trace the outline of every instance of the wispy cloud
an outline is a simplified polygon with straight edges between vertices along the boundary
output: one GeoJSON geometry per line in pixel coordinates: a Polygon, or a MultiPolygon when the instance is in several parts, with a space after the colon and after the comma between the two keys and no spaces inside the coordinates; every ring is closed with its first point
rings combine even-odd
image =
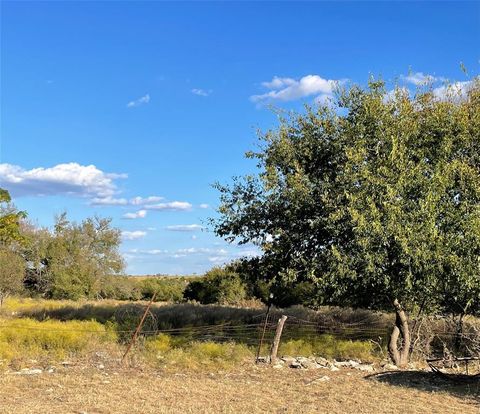
{"type": "Polygon", "coordinates": [[[163,197],[156,196],[140,197],[138,196],[131,199],[130,200],[130,204],[135,205],[143,205],[151,203],[155,203],[160,201],[164,199],[163,197]]]}
{"type": "Polygon", "coordinates": [[[28,170],[16,165],[6,164],[0,164],[0,186],[10,191],[15,197],[28,196],[38,196],[67,195],[83,197],[104,198],[111,198],[118,191],[114,180],[119,179],[127,178],[127,174],[107,173],[101,170],[94,165],[81,165],[73,162],[69,163],[59,164],[52,167],[41,167],[28,170]]]}
{"type": "Polygon", "coordinates": [[[150,204],[144,205],[144,208],[148,210],[172,211],[182,211],[189,210],[192,208],[192,204],[188,202],[176,201],[171,201],[173,202],[169,202],[154,204],[150,204]]]}
{"type": "Polygon", "coordinates": [[[171,225],[166,227],[167,230],[172,231],[187,232],[191,232],[198,231],[203,229],[203,226],[196,224],[191,224],[189,225],[171,225]]]}
{"type": "Polygon", "coordinates": [[[205,97],[209,96],[214,91],[210,90],[212,89],[208,90],[197,88],[195,88],[191,90],[191,93],[196,95],[205,97]]]}
{"type": "Polygon", "coordinates": [[[128,205],[137,206],[141,206],[149,203],[156,202],[163,200],[163,197],[156,196],[142,197],[138,196],[130,199],[124,198],[117,198],[109,196],[108,197],[96,198],[92,199],[91,203],[92,205],[115,206],[123,206],[128,205]]]}
{"type": "Polygon", "coordinates": [[[425,74],[422,72],[414,72],[416,73],[411,73],[407,75],[401,75],[401,79],[402,79],[407,82],[417,86],[420,85],[424,85],[438,81],[443,81],[446,79],[445,78],[433,76],[434,75],[425,74]]]}
{"type": "Polygon", "coordinates": [[[210,208],[209,204],[203,203],[199,205],[199,208],[203,209],[207,209],[210,208]]]}
{"type": "Polygon", "coordinates": [[[136,212],[126,213],[122,216],[122,217],[126,219],[132,219],[145,218],[147,214],[147,211],[145,210],[140,210],[136,212]]]}
{"type": "Polygon", "coordinates": [[[144,104],[148,104],[150,101],[150,95],[148,94],[145,95],[135,100],[129,102],[127,105],[128,108],[137,107],[144,104]]]}
{"type": "Polygon", "coordinates": [[[124,240],[137,240],[142,238],[146,236],[147,233],[144,231],[136,230],[138,231],[122,231],[121,235],[124,240]]]}
{"type": "Polygon", "coordinates": [[[254,95],[250,97],[251,102],[260,103],[275,101],[291,101],[311,96],[315,96],[319,99],[331,96],[335,88],[340,84],[344,83],[346,80],[331,80],[323,78],[318,75],[307,75],[299,79],[280,77],[276,76],[270,81],[261,83],[263,87],[270,90],[264,94],[254,95]]]}
{"type": "Polygon", "coordinates": [[[110,196],[106,196],[108,197],[97,197],[92,199],[90,203],[91,205],[106,206],[119,206],[128,205],[129,201],[125,198],[117,198],[110,196]]]}

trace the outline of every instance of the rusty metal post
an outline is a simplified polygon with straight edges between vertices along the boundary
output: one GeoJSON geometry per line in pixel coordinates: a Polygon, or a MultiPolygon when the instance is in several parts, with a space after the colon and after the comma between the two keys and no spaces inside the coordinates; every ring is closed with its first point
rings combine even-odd
{"type": "Polygon", "coordinates": [[[274,339],[272,346],[270,357],[270,362],[271,364],[275,364],[277,356],[278,349],[285,322],[287,318],[287,316],[286,315],[282,315],[278,322],[274,339]]]}
{"type": "Polygon", "coordinates": [[[122,363],[124,363],[126,357],[135,342],[138,335],[143,325],[150,308],[154,301],[156,296],[156,292],[154,292],[150,301],[147,306],[137,327],[133,334],[129,344],[122,358],[122,363]]]}
{"type": "Polygon", "coordinates": [[[269,314],[270,312],[271,304],[269,304],[267,310],[266,314],[263,328],[259,343],[259,345],[257,350],[255,362],[258,363],[259,355],[260,357],[261,348],[263,344],[265,334],[268,321],[269,314]]]}

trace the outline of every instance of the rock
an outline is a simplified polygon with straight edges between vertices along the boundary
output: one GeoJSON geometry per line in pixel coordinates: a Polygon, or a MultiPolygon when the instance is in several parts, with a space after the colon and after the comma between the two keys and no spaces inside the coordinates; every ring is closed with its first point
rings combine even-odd
{"type": "Polygon", "coordinates": [[[284,367],[284,365],[282,364],[276,363],[278,364],[273,365],[273,368],[276,369],[280,369],[284,367]]]}
{"type": "Polygon", "coordinates": [[[289,367],[292,368],[296,369],[300,369],[302,368],[302,364],[300,362],[296,361],[293,362],[289,364],[289,367]]]}
{"type": "Polygon", "coordinates": [[[340,370],[337,366],[333,365],[330,367],[331,372],[332,371],[338,371],[340,370]]]}
{"type": "Polygon", "coordinates": [[[25,368],[17,372],[15,372],[15,374],[20,375],[34,375],[41,374],[43,371],[40,369],[33,369],[25,368]]]}
{"type": "Polygon", "coordinates": [[[302,357],[298,357],[297,360],[302,366],[303,368],[310,369],[315,369],[322,368],[322,366],[318,364],[317,363],[316,361],[308,358],[302,357]]]}
{"type": "Polygon", "coordinates": [[[61,361],[61,365],[63,365],[65,367],[73,365],[71,362],[67,361],[63,361],[62,363],[61,361]]]}
{"type": "Polygon", "coordinates": [[[334,361],[334,365],[338,367],[343,367],[354,368],[361,364],[357,361],[353,360],[349,360],[347,361],[339,361],[341,362],[334,361]]]}
{"type": "Polygon", "coordinates": [[[320,377],[313,380],[306,385],[311,385],[318,382],[325,382],[330,381],[330,377],[329,377],[325,375],[325,376],[320,377]]]}
{"type": "Polygon", "coordinates": [[[373,372],[375,371],[373,365],[369,364],[359,364],[353,368],[355,368],[355,369],[366,372],[373,372]]]}
{"type": "Polygon", "coordinates": [[[387,371],[398,370],[398,367],[395,365],[388,363],[384,365],[383,364],[383,369],[387,371]]]}
{"type": "Polygon", "coordinates": [[[329,361],[325,358],[321,357],[317,357],[315,360],[317,364],[321,365],[323,367],[329,367],[331,365],[330,361],[329,361]]]}
{"type": "Polygon", "coordinates": [[[350,367],[350,363],[347,361],[339,361],[341,362],[334,361],[334,363],[333,363],[335,367],[339,368],[346,367],[350,367]]]}
{"type": "Polygon", "coordinates": [[[287,356],[285,356],[280,359],[287,364],[288,365],[289,365],[297,361],[296,358],[291,357],[287,356]]]}
{"type": "Polygon", "coordinates": [[[96,367],[101,370],[105,369],[105,366],[102,364],[100,364],[96,367]]]}

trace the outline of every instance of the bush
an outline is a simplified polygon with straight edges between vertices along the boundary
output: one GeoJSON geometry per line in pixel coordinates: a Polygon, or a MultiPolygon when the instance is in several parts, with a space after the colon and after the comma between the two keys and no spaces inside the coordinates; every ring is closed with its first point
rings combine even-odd
{"type": "Polygon", "coordinates": [[[141,288],[137,282],[128,277],[124,276],[107,276],[102,279],[102,283],[99,295],[104,299],[129,300],[135,301],[141,299],[142,295],[141,288]]]}
{"type": "Polygon", "coordinates": [[[157,293],[156,297],[156,301],[175,302],[182,302],[185,289],[188,283],[187,278],[173,277],[163,277],[161,278],[157,277],[147,278],[140,281],[141,298],[146,300],[151,298],[155,292],[157,293]]]}
{"type": "Polygon", "coordinates": [[[0,251],[0,306],[2,305],[5,298],[12,294],[21,292],[23,288],[23,280],[25,276],[25,262],[21,257],[13,252],[2,248],[0,251]]]}
{"type": "Polygon", "coordinates": [[[184,295],[185,299],[190,300],[195,300],[203,304],[210,304],[214,303],[223,304],[237,304],[243,301],[247,298],[247,292],[245,284],[237,273],[224,268],[215,268],[206,273],[205,277],[199,280],[192,281],[185,290],[184,295]]]}

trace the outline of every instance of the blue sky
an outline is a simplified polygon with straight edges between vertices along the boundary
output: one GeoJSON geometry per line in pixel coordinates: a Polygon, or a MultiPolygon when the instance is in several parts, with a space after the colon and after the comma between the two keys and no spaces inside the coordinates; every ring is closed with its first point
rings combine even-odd
{"type": "Polygon", "coordinates": [[[96,214],[110,217],[123,232],[123,249],[130,273],[198,273],[239,256],[256,253],[252,246],[231,246],[204,229],[206,217],[214,216],[219,194],[210,186],[214,181],[228,182],[230,177],[254,171],[254,163],[243,158],[243,153],[256,145],[255,129],[274,127],[277,119],[267,107],[268,103],[286,109],[302,110],[302,105],[330,96],[335,81],[365,83],[371,73],[410,88],[430,75],[440,92],[443,79],[467,83],[469,78],[459,69],[462,61],[472,76],[478,74],[480,54],[480,2],[195,2],[1,2],[1,126],[0,185],[10,190],[18,207],[28,211],[30,219],[43,226],[51,226],[54,216],[65,210],[74,221],[96,214]]]}

